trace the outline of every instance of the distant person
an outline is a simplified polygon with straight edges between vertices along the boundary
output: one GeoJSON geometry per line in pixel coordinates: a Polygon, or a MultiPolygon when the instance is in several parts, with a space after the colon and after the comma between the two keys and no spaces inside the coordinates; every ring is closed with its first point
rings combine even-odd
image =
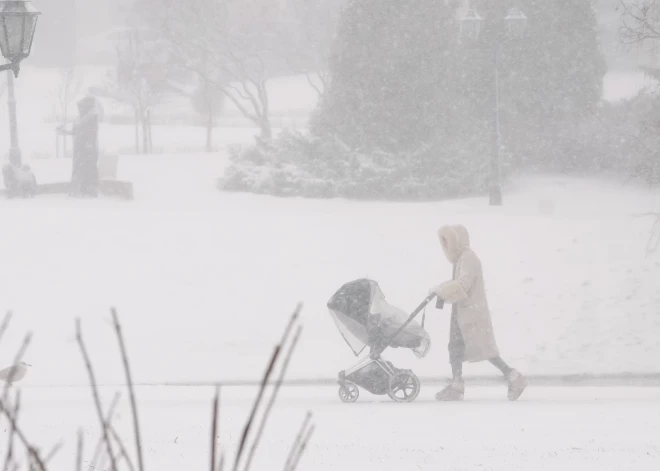
{"type": "Polygon", "coordinates": [[[61,127],[57,130],[61,134],[73,135],[73,155],[71,185],[71,196],[95,197],[98,195],[99,177],[98,167],[99,151],[98,137],[99,119],[100,121],[98,100],[91,96],[87,96],[77,102],[79,114],[70,131],[61,127]]]}
{"type": "Polygon", "coordinates": [[[438,401],[450,401],[463,400],[465,391],[462,368],[463,362],[474,362],[488,361],[501,371],[508,381],[508,400],[515,401],[520,397],[527,385],[527,381],[522,374],[508,365],[500,356],[495,337],[487,300],[481,263],[474,251],[470,247],[469,233],[463,225],[444,226],[437,232],[444,254],[453,266],[453,276],[451,280],[429,290],[445,302],[452,304],[450,324],[449,357],[453,378],[450,384],[435,395],[438,401]]]}

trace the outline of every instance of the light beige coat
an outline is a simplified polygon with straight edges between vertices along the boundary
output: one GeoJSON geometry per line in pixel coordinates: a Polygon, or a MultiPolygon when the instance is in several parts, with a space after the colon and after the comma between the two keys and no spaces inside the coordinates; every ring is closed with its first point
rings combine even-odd
{"type": "Polygon", "coordinates": [[[496,342],[486,295],[481,262],[470,246],[469,234],[465,227],[459,225],[442,227],[437,233],[446,256],[454,268],[454,279],[441,284],[432,290],[447,303],[454,304],[457,309],[457,320],[465,345],[465,355],[464,360],[468,362],[476,362],[488,360],[499,355],[498,347],[496,342]]]}

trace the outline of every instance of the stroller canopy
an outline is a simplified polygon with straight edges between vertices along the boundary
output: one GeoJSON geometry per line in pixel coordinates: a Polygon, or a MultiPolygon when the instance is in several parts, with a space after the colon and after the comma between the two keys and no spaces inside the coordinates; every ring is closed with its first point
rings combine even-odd
{"type": "Polygon", "coordinates": [[[419,357],[423,357],[428,353],[430,346],[430,337],[420,324],[415,320],[410,323],[395,338],[391,338],[396,332],[407,320],[409,316],[405,311],[387,303],[383,294],[377,282],[367,279],[361,279],[344,284],[328,301],[327,306],[339,331],[357,357],[368,346],[385,343],[391,348],[409,348],[419,357]]]}

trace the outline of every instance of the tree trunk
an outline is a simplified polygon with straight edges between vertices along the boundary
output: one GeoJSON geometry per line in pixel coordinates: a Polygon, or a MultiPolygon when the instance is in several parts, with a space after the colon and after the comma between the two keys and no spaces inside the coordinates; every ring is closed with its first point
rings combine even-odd
{"type": "Polygon", "coordinates": [[[147,112],[147,118],[148,140],[148,153],[152,153],[153,151],[152,127],[151,113],[152,112],[148,111],[147,112]]]}
{"type": "Polygon", "coordinates": [[[139,128],[140,124],[139,113],[137,109],[135,111],[135,148],[136,154],[140,154],[139,135],[139,128]]]}
{"type": "Polygon", "coordinates": [[[272,138],[272,129],[270,121],[268,118],[262,118],[260,121],[260,138],[263,140],[271,140],[272,138]]]}
{"type": "Polygon", "coordinates": [[[143,149],[143,153],[145,154],[149,154],[149,125],[147,116],[146,111],[144,114],[143,112],[142,123],[142,133],[143,149]]]}
{"type": "Polygon", "coordinates": [[[213,152],[213,133],[214,123],[213,114],[213,110],[210,106],[207,112],[206,139],[206,144],[205,148],[207,153],[213,152]]]}

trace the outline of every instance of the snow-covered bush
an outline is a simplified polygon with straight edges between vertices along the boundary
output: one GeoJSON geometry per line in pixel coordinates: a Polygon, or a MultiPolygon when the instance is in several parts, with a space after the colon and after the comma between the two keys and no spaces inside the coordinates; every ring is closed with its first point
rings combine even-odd
{"type": "MultiPolygon", "coordinates": [[[[489,148],[471,146],[469,152],[466,146],[447,140],[438,139],[428,144],[421,145],[413,151],[397,154],[375,149],[369,151],[353,150],[336,138],[311,136],[296,132],[284,132],[275,140],[259,143],[255,146],[230,151],[231,164],[217,185],[221,190],[249,192],[279,196],[299,196],[313,198],[333,198],[409,200],[439,199],[472,195],[484,192],[487,186],[489,148]]],[[[502,174],[506,174],[507,167],[503,165],[502,174]]]]}

